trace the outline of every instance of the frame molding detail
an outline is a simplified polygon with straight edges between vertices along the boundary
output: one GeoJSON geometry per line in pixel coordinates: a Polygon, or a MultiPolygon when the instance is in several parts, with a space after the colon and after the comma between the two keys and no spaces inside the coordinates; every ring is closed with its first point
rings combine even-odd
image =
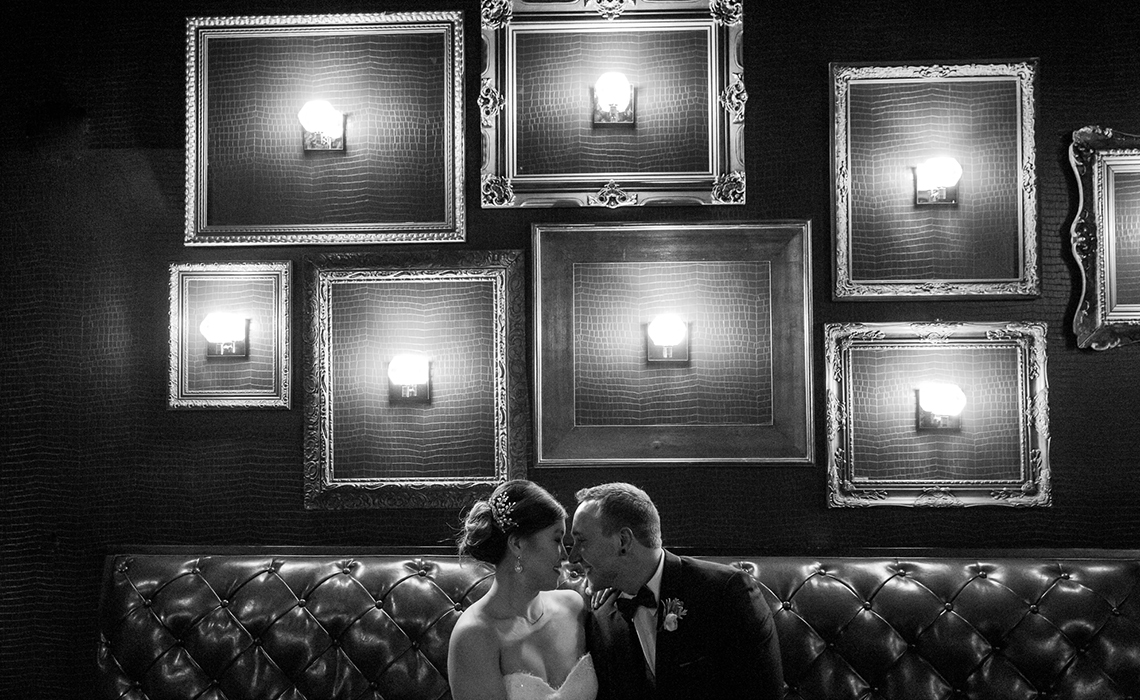
{"type": "Polygon", "coordinates": [[[291,408],[291,285],[291,262],[275,262],[180,263],[170,264],[170,275],[168,407],[174,409],[197,408],[291,408]],[[208,313],[218,311],[238,313],[246,319],[247,351],[243,356],[207,358],[207,343],[198,328],[208,313]]]}
{"type": "Polygon", "coordinates": [[[1035,159],[1035,92],[1036,58],[1002,63],[981,62],[900,65],[832,64],[834,252],[834,298],[838,300],[881,300],[900,298],[1032,297],[1040,293],[1038,266],[1038,210],[1035,159]],[[922,159],[951,155],[968,170],[963,178],[964,197],[941,206],[918,207],[914,169],[922,159]],[[999,129],[1007,136],[979,137],[999,129]],[[913,116],[917,110],[934,116],[924,119],[913,116]]]}
{"type": "Polygon", "coordinates": [[[462,507],[487,494],[501,481],[525,476],[529,444],[529,421],[525,331],[525,295],[521,251],[483,251],[375,254],[330,254],[306,258],[304,504],[309,509],[462,507]],[[409,350],[431,355],[430,401],[406,405],[393,403],[384,363],[409,350]]]}
{"type": "Polygon", "coordinates": [[[1073,132],[1069,158],[1078,186],[1079,202],[1071,228],[1071,248],[1081,270],[1081,295],[1073,321],[1073,328],[1079,347],[1103,350],[1140,341],[1140,298],[1135,293],[1140,280],[1137,270],[1140,254],[1136,244],[1140,229],[1136,222],[1140,211],[1140,135],[1127,134],[1098,126],[1088,126],[1073,132]]]}
{"type": "Polygon", "coordinates": [[[483,3],[481,15],[485,60],[478,101],[482,133],[481,202],[483,208],[743,204],[745,200],[744,129],[747,95],[743,74],[743,3],[737,0],[658,0],[650,4],[628,0],[588,0],[583,3],[492,0],[483,3]],[[641,70],[647,83],[638,94],[636,127],[591,129],[586,118],[595,66],[609,62],[628,64],[630,70],[641,70]],[[584,44],[564,47],[566,84],[557,86],[539,79],[555,96],[535,97],[536,105],[525,102],[537,88],[525,80],[552,60],[541,52],[563,50],[545,46],[573,38],[584,44]],[[675,50],[667,59],[679,64],[665,72],[677,85],[652,72],[652,64],[666,59],[658,45],[672,40],[686,47],[685,54],[675,50]],[[695,124],[706,135],[684,144],[670,130],[677,123],[695,124]],[[605,38],[613,39],[615,56],[597,55],[605,38]],[[560,109],[580,98],[584,108],[573,114],[560,109]],[[686,111],[670,113],[680,100],[686,111]],[[540,106],[557,103],[560,112],[540,106]]]}
{"type": "Polygon", "coordinates": [[[903,506],[948,507],[986,505],[1026,507],[1051,505],[1046,350],[1046,324],[1038,322],[966,323],[834,323],[825,325],[825,352],[829,507],[903,506]],[[966,409],[959,417],[960,428],[929,431],[919,422],[921,381],[950,381],[964,390],[966,409]]]}
{"type": "Polygon", "coordinates": [[[810,224],[806,220],[686,224],[534,224],[533,236],[536,422],[537,467],[684,464],[812,465],[814,458],[812,383],[810,224]],[[655,320],[666,318],[685,327],[683,350],[650,348],[655,320]]]}
{"type": "Polygon", "coordinates": [[[185,244],[191,246],[463,242],[466,236],[465,189],[464,29],[462,11],[189,18],[186,25],[186,161],[185,244]],[[337,101],[343,132],[337,149],[315,150],[303,145],[299,110],[309,100],[337,101]]]}

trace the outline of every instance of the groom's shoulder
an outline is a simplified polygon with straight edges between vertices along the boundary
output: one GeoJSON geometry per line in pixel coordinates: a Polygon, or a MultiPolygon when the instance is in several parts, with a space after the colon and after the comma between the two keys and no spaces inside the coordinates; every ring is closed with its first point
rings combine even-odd
{"type": "Polygon", "coordinates": [[[682,569],[701,576],[717,579],[725,579],[739,574],[743,571],[738,567],[721,562],[713,561],[694,556],[678,555],[682,565],[682,569]]]}

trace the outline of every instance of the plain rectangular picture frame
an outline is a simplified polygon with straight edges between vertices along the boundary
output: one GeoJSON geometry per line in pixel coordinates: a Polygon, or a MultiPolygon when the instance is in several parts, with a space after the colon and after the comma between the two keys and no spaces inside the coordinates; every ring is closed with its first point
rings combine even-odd
{"type": "Polygon", "coordinates": [[[659,0],[651,5],[629,2],[552,3],[529,0],[488,0],[482,4],[482,30],[485,53],[478,100],[482,133],[481,203],[484,208],[539,207],[618,207],[656,205],[745,204],[746,193],[743,134],[747,96],[743,68],[743,3],[738,0],[659,0]],[[633,73],[636,116],[630,128],[592,128],[591,89],[601,72],[618,69],[633,73]]]}
{"type": "Polygon", "coordinates": [[[432,12],[189,18],[186,27],[186,84],[187,98],[185,240],[188,246],[463,242],[465,238],[464,173],[464,40],[462,12],[432,12]],[[308,150],[298,113],[309,100],[325,100],[343,113],[341,150],[308,150]]]}
{"type": "Polygon", "coordinates": [[[529,405],[525,346],[525,291],[521,251],[448,251],[427,253],[348,253],[313,256],[305,259],[305,362],[304,506],[309,509],[381,508],[460,508],[488,495],[499,482],[525,476],[529,446],[529,405]],[[429,402],[405,402],[393,397],[386,367],[397,354],[416,353],[430,358],[429,402]]]}
{"type": "Polygon", "coordinates": [[[286,261],[267,262],[175,263],[170,265],[170,275],[168,408],[175,409],[291,408],[290,297],[291,262],[286,261]],[[199,328],[210,312],[238,314],[247,320],[248,349],[245,357],[207,357],[207,340],[199,328]]]}
{"type": "Polygon", "coordinates": [[[1073,132],[1068,156],[1078,185],[1079,202],[1071,227],[1071,248],[1081,270],[1081,293],[1072,324],[1079,347],[1104,350],[1140,341],[1140,136],[1097,126],[1088,126],[1073,132]]]}
{"type": "Polygon", "coordinates": [[[839,300],[885,300],[907,298],[1033,297],[1041,293],[1038,266],[1038,212],[1035,161],[1035,93],[1036,59],[906,64],[831,63],[832,167],[834,222],[834,299],[839,300]],[[941,156],[956,157],[964,170],[956,204],[918,206],[915,167],[926,159],[941,156]]]}
{"type": "Polygon", "coordinates": [[[533,241],[537,467],[694,464],[811,465],[814,459],[811,360],[810,222],[804,221],[775,222],[562,224],[534,224],[533,241]],[[689,361],[649,365],[645,336],[652,315],[668,311],[683,314],[692,338],[689,361]]]}
{"type": "Polygon", "coordinates": [[[828,503],[830,507],[904,506],[915,507],[1009,506],[1031,507],[1051,505],[1051,474],[1049,462],[1048,388],[1046,372],[1046,324],[1038,322],[917,322],[913,323],[829,323],[824,326],[828,449],[828,503]],[[965,408],[957,417],[958,425],[921,423],[919,390],[925,382],[952,384],[961,390],[965,408]]]}

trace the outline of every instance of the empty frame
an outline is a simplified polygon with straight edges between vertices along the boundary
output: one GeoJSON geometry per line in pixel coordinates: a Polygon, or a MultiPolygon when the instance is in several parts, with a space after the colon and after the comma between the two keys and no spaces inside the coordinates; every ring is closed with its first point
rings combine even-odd
{"type": "Polygon", "coordinates": [[[482,130],[481,202],[483,207],[616,207],[654,205],[744,204],[746,191],[743,134],[747,96],[743,73],[743,3],[720,0],[660,0],[649,6],[632,2],[588,2],[581,6],[532,0],[489,0],[482,4],[484,63],[478,100],[482,130]]]}
{"type": "Polygon", "coordinates": [[[459,11],[375,14],[193,18],[187,21],[186,245],[460,242],[465,238],[464,187],[463,17],[459,11]]]}
{"type": "Polygon", "coordinates": [[[868,300],[912,297],[964,298],[977,297],[1027,297],[1039,294],[1035,155],[1035,60],[1017,62],[908,65],[832,64],[834,251],[834,297],[839,300],[868,300]]]}
{"type": "Polygon", "coordinates": [[[1074,132],[1069,152],[1080,195],[1078,209],[1071,227],[1071,246],[1082,273],[1081,296],[1072,322],[1079,347],[1102,350],[1140,341],[1140,136],[1122,133],[1091,125],[1074,132]]]}

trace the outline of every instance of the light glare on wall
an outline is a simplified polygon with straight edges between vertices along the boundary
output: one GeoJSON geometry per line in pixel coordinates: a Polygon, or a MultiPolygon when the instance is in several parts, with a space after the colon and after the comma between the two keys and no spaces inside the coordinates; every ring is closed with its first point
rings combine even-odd
{"type": "Polygon", "coordinates": [[[211,312],[204,319],[198,328],[207,341],[207,357],[248,357],[248,343],[249,319],[235,313],[223,312],[211,312]]]}
{"type": "Polygon", "coordinates": [[[663,314],[654,318],[648,325],[646,330],[647,338],[647,360],[651,362],[685,362],[689,360],[689,333],[688,324],[679,317],[673,314],[663,314]]]}
{"type": "Polygon", "coordinates": [[[959,162],[955,158],[942,156],[929,159],[915,167],[915,185],[916,189],[915,200],[915,205],[958,204],[958,185],[963,174],[963,170],[959,162]]]}
{"type": "Polygon", "coordinates": [[[917,387],[916,428],[920,430],[959,430],[961,426],[961,415],[965,408],[967,401],[964,391],[956,384],[941,382],[924,382],[917,387]]]}
{"type": "Polygon", "coordinates": [[[345,150],[344,132],[345,118],[344,114],[333,107],[327,100],[313,100],[306,103],[297,115],[303,128],[303,140],[304,150],[345,150]]]}
{"type": "Polygon", "coordinates": [[[599,77],[593,88],[593,124],[602,126],[613,125],[633,125],[635,121],[635,89],[623,73],[617,72],[606,72],[599,77]]]}
{"type": "Polygon", "coordinates": [[[397,355],[390,361],[388,368],[389,390],[389,403],[429,403],[431,398],[430,369],[430,359],[423,355],[409,353],[397,355]]]}

